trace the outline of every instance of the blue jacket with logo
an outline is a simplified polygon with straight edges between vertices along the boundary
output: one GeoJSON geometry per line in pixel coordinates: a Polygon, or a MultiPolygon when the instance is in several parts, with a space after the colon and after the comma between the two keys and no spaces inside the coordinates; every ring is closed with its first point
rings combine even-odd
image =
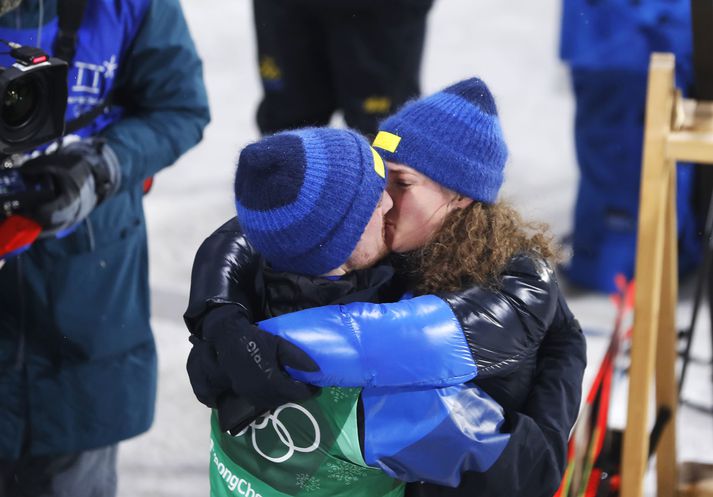
{"type": "MultiPolygon", "coordinates": [[[[0,458],[13,459],[19,457],[24,442],[32,455],[79,451],[112,444],[147,430],[153,419],[156,388],[156,353],[149,322],[148,261],[142,199],[142,181],[170,164],[201,139],[209,114],[201,64],[177,0],[89,0],[78,36],[77,53],[69,72],[67,120],[82,114],[113,91],[115,106],[76,134],[80,137],[103,135],[118,157],[123,171],[121,191],[101,205],[67,238],[41,240],[0,270],[0,458]]],[[[38,0],[27,0],[17,9],[0,18],[0,38],[38,46],[50,52],[57,26],[57,0],[44,0],[42,19],[38,0]]],[[[0,63],[6,65],[11,62],[6,55],[0,63]]]]}

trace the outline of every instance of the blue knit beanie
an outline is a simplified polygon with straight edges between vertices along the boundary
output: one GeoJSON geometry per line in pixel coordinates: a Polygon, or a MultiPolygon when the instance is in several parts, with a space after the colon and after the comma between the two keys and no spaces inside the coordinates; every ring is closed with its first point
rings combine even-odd
{"type": "Polygon", "coordinates": [[[307,128],[274,134],[244,148],[239,157],[235,182],[236,205],[240,224],[247,238],[275,269],[306,275],[321,275],[343,264],[354,250],[379,201],[385,186],[384,162],[363,137],[354,131],[323,128],[307,128]]]}
{"type": "Polygon", "coordinates": [[[395,114],[382,122],[373,144],[384,160],[404,164],[420,172],[436,182],[460,194],[484,203],[494,203],[503,180],[503,171],[508,154],[493,97],[484,82],[476,77],[455,84],[435,94],[406,104],[395,114]]]}

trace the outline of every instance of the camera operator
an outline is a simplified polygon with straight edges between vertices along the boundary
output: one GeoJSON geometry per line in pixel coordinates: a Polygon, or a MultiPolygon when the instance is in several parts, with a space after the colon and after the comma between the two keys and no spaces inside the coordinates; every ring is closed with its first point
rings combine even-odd
{"type": "MultiPolygon", "coordinates": [[[[66,53],[66,41],[76,50],[70,56],[66,121],[93,114],[91,110],[105,106],[52,153],[35,153],[16,171],[28,185],[46,179],[52,185],[51,196],[22,212],[41,226],[42,235],[27,251],[8,259],[0,274],[0,496],[111,496],[116,494],[116,463],[117,443],[148,430],[153,420],[157,376],[155,347],[149,323],[149,297],[146,234],[142,203],[144,180],[170,164],[200,140],[209,117],[201,64],[177,0],[13,0],[0,3],[0,38],[28,46],[37,46],[50,54],[66,53]],[[76,32],[67,32],[61,19],[68,7],[78,21],[76,32]]],[[[13,64],[8,55],[1,55],[0,66],[13,64]]],[[[2,107],[0,120],[7,117],[2,107]]]]}

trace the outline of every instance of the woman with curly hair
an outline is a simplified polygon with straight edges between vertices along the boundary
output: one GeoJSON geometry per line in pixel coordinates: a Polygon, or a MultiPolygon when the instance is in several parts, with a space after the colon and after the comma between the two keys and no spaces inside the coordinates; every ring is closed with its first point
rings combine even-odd
{"type": "MultiPolygon", "coordinates": [[[[459,319],[479,369],[471,383],[480,386],[506,410],[508,446],[489,469],[463,472],[456,488],[421,482],[407,486],[407,496],[552,495],[561,481],[566,457],[566,442],[578,412],[586,357],[584,338],[559,289],[552,267],[559,256],[545,225],[525,222],[515,209],[497,197],[502,184],[507,152],[493,97],[483,81],[475,78],[455,84],[431,96],[409,103],[381,124],[373,145],[385,160],[388,170],[387,190],[395,204],[385,217],[385,236],[397,274],[396,295],[416,296],[434,294],[447,302],[459,319]],[[520,326],[531,331],[531,340],[543,339],[543,343],[531,343],[528,348],[506,347],[507,331],[520,326]],[[483,359],[484,351],[497,351],[496,358],[483,359]]],[[[394,420],[413,408],[400,395],[367,394],[363,394],[365,412],[387,410],[394,420]]],[[[359,322],[361,313],[372,317],[390,306],[381,304],[378,308],[350,312],[350,305],[339,307],[345,334],[358,328],[362,343],[369,340],[359,322]]],[[[381,430],[367,424],[366,436],[388,440],[395,423],[381,430]]],[[[304,381],[319,385],[322,375],[335,382],[332,372],[292,375],[304,381]]],[[[311,315],[313,325],[320,328],[335,317],[327,313],[323,322],[311,315]]],[[[451,468],[458,472],[467,466],[460,460],[451,468]]],[[[401,478],[398,468],[381,468],[401,478]]],[[[388,334],[390,329],[368,328],[388,334]]],[[[458,448],[442,447],[444,453],[458,448]]]]}

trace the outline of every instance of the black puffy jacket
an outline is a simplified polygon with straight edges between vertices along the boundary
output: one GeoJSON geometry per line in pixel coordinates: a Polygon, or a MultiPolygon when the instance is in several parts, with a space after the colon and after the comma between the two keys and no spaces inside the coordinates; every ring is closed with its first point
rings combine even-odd
{"type": "MultiPolygon", "coordinates": [[[[523,404],[511,404],[525,386],[517,374],[500,378],[475,378],[474,383],[480,386],[505,408],[506,424],[502,429],[510,433],[510,439],[504,451],[493,465],[485,472],[468,471],[463,474],[460,486],[454,488],[425,483],[414,483],[407,486],[406,497],[443,497],[506,496],[550,497],[554,495],[562,479],[566,463],[568,436],[577,417],[582,393],[582,382],[586,361],[586,342],[580,326],[569,309],[554,280],[551,291],[555,297],[554,314],[550,320],[540,324],[547,329],[536,356],[533,382],[523,404]]],[[[534,318],[531,314],[522,315],[522,308],[526,303],[515,298],[511,302],[516,313],[525,319],[534,318]]],[[[529,358],[522,364],[528,368],[533,367],[529,358]]],[[[510,277],[518,278],[511,265],[510,277]]],[[[484,303],[471,300],[476,306],[484,303]]],[[[459,306],[455,305],[454,309],[458,315],[459,306]]]]}

